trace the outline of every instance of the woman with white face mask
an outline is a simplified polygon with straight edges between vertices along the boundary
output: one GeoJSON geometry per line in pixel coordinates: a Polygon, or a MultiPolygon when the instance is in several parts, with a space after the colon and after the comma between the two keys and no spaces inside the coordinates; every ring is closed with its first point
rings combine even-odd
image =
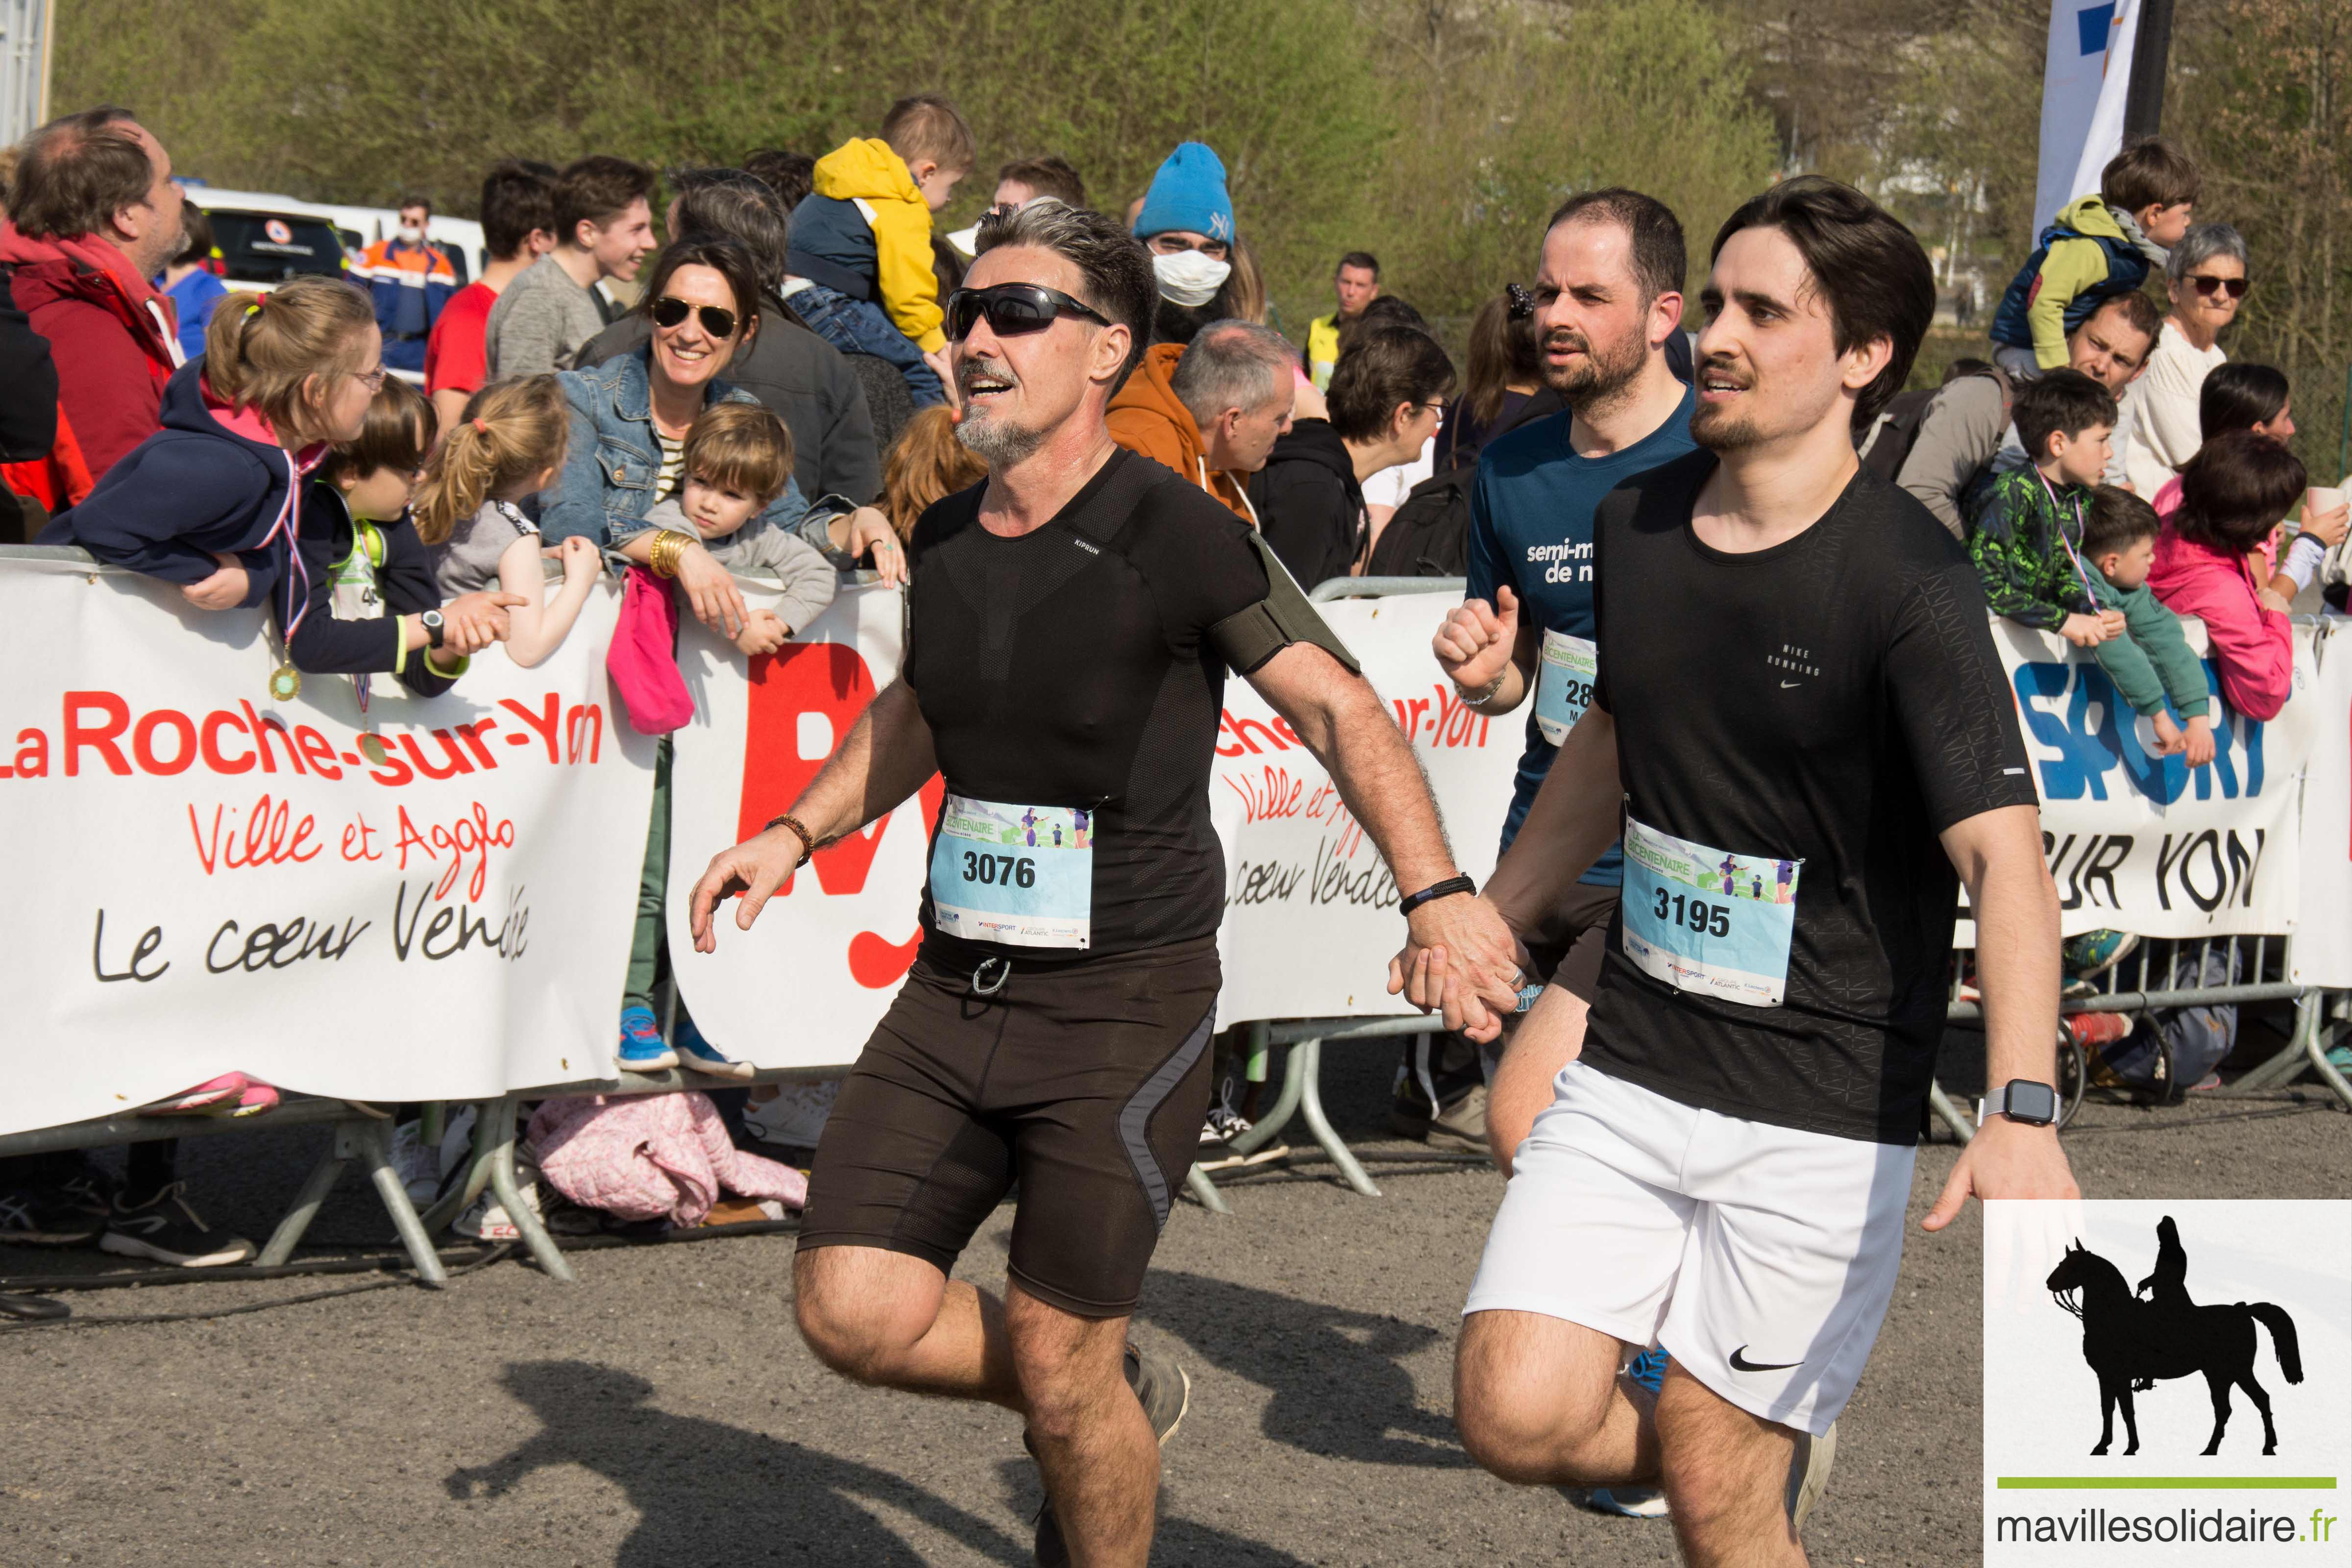
{"type": "Polygon", "coordinates": [[[1155,342],[1187,342],[1206,322],[1235,315],[1229,297],[1235,272],[1236,231],[1223,166],[1215,153],[1202,142],[1181,142],[1157,171],[1132,226],[1150,254],[1160,293],[1152,332],[1155,342]]]}

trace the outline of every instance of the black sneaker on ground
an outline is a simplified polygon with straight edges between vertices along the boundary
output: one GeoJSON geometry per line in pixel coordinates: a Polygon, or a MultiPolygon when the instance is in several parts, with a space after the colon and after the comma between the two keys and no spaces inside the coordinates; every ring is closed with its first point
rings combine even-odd
{"type": "Polygon", "coordinates": [[[174,1182],[143,1203],[133,1205],[118,1196],[99,1245],[102,1251],[181,1267],[215,1267],[244,1263],[258,1251],[251,1241],[207,1227],[184,1198],[184,1184],[174,1182]]]}
{"type": "MultiPolygon", "coordinates": [[[[1124,1372],[1161,1447],[1172,1438],[1189,1409],[1190,1377],[1171,1357],[1146,1352],[1130,1344],[1126,1348],[1124,1372]]],[[[1036,1516],[1034,1557],[1038,1568],[1066,1568],[1072,1560],[1048,1494],[1036,1516]]],[[[1034,1450],[1024,1433],[1024,1445],[1034,1450]]]]}
{"type": "Polygon", "coordinates": [[[43,1189],[17,1191],[0,1195],[0,1245],[84,1246],[98,1238],[109,1222],[109,1206],[90,1192],[86,1184],[71,1183],[43,1189]]]}

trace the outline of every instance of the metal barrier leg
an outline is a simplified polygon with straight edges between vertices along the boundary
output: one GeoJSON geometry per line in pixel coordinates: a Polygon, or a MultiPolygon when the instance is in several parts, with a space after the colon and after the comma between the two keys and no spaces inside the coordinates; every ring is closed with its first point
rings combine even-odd
{"type": "Polygon", "coordinates": [[[2322,994],[2315,992],[2305,995],[2298,1004],[2298,1027],[2308,1060],[2313,1068],[2340,1101],[2352,1110],[2352,1085],[2328,1058],[2326,1046],[2320,1025],[2322,994]]]}
{"type": "Polygon", "coordinates": [[[1958,1142],[1964,1144],[1971,1141],[1975,1130],[1962,1110],[1952,1101],[1940,1084],[1931,1080],[1928,1094],[1928,1103],[1935,1115],[1954,1133],[1958,1142]]]}
{"type": "Polygon", "coordinates": [[[348,1162],[339,1127],[335,1137],[306,1179],[292,1206],[289,1209],[257,1260],[261,1267],[278,1267],[285,1264],[340,1178],[348,1162]]]}
{"type": "Polygon", "coordinates": [[[1230,1205],[1200,1166],[1196,1163],[1190,1167],[1186,1180],[1187,1188],[1206,1210],[1213,1214],[1231,1215],[1230,1205]]]}
{"type": "Polygon", "coordinates": [[[446,1283],[446,1275],[408,1196],[399,1174],[391,1163],[383,1124],[377,1121],[346,1123],[338,1130],[338,1144],[348,1147],[363,1164],[424,1284],[439,1289],[446,1283]]]}
{"type": "Polygon", "coordinates": [[[1273,1141],[1286,1126],[1301,1104],[1307,1063],[1301,1047],[1294,1045],[1287,1055],[1285,1080],[1274,1105],[1264,1111],[1250,1130],[1228,1141],[1228,1147],[1237,1154],[1247,1155],[1273,1141]]]}
{"type": "Polygon", "coordinates": [[[1360,1195],[1374,1197],[1382,1195],[1353,1155],[1329,1125],[1319,1095],[1319,1058],[1322,1041],[1310,1038],[1293,1047],[1293,1079],[1302,1086],[1300,1109],[1317,1142],[1336,1164],[1350,1187],[1360,1195]]]}
{"type": "Polygon", "coordinates": [[[576,1282],[577,1275],[536,1215],[528,1207],[520,1194],[515,1159],[514,1100],[512,1096],[499,1102],[488,1174],[490,1190],[496,1194],[541,1271],[561,1282],[576,1282]]]}
{"type": "Polygon", "coordinates": [[[491,1131],[499,1115],[512,1119],[515,1104],[509,1100],[476,1102],[476,1121],[467,1160],[467,1173],[465,1181],[454,1187],[419,1217],[427,1236],[439,1236],[488,1187],[495,1141],[491,1131]]]}

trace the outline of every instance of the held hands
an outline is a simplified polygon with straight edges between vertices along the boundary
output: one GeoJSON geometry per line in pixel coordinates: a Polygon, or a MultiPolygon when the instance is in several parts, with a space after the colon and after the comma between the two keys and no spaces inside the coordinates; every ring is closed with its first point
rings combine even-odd
{"type": "Polygon", "coordinates": [[[908,581],[909,570],[904,550],[885,514],[877,507],[867,506],[857,508],[846,520],[846,552],[854,559],[864,559],[870,549],[875,568],[884,586],[901,586],[908,581]]]}
{"type": "Polygon", "coordinates": [[[2083,648],[2092,648],[2111,638],[2116,633],[2110,631],[2105,616],[2074,613],[2067,616],[2058,629],[2061,636],[2071,644],[2083,648]]]}
{"type": "Polygon", "coordinates": [[[2118,609],[2109,608],[2101,611],[2097,616],[2104,632],[2103,640],[2115,640],[2124,637],[2127,632],[2127,621],[2124,612],[2118,609]]]}
{"type": "Polygon", "coordinates": [[[1506,584],[1497,588],[1496,607],[1491,611],[1484,600],[1469,599],[1451,612],[1433,638],[1433,651],[1450,679],[1458,687],[1469,692],[1481,692],[1493,684],[1513,659],[1517,639],[1518,600],[1513,590],[1506,584]]]}
{"type": "Polygon", "coordinates": [[[752,656],[772,654],[785,645],[791,637],[791,628],[785,626],[772,613],[763,609],[753,609],[749,612],[745,626],[734,642],[740,652],[752,656]]]}
{"type": "Polygon", "coordinates": [[[1463,1032],[1475,1040],[1491,1040],[1500,1034],[1503,1019],[1514,1012],[1526,952],[1490,900],[1456,894],[1424,903],[1408,917],[1408,942],[1390,965],[1389,990],[1425,1011],[1439,1011],[1446,1028],[1463,1032]]]}
{"type": "Polygon", "coordinates": [[[185,600],[196,608],[216,611],[236,608],[243,603],[249,590],[249,574],[232,555],[214,553],[216,571],[195,583],[184,585],[181,590],[185,600]]]}
{"type": "Polygon", "coordinates": [[[2075,1199],[2081,1196],[2054,1127],[2033,1127],[1997,1115],[1986,1122],[1965,1147],[1935,1206],[1920,1224],[1929,1232],[1943,1230],[1959,1213],[1968,1195],[1980,1199],[2075,1199]]]}
{"type": "Polygon", "coordinates": [[[441,606],[445,624],[442,652],[457,657],[468,657],[506,637],[509,628],[508,610],[528,603],[524,596],[497,592],[475,592],[460,595],[441,606]]]}
{"type": "Polygon", "coordinates": [[[2184,761],[2191,768],[2205,766],[2213,761],[2216,752],[2210,716],[2199,715],[2187,721],[2183,733],[2184,761]]]}
{"type": "Polygon", "coordinates": [[[773,892],[794,872],[801,860],[802,842],[788,827],[778,826],[717,855],[691,893],[690,928],[696,951],[708,953],[717,950],[712,911],[719,900],[740,892],[744,895],[734,923],[747,932],[773,892]]]}
{"type": "Polygon", "coordinates": [[[2187,748],[2187,739],[2167,711],[2159,710],[2150,716],[2157,743],[2153,750],[2155,755],[2167,757],[2178,754],[2187,748]]]}
{"type": "Polygon", "coordinates": [[[695,615],[707,628],[731,640],[740,634],[749,611],[730,574],[698,542],[689,545],[678,558],[676,577],[695,615]]]}

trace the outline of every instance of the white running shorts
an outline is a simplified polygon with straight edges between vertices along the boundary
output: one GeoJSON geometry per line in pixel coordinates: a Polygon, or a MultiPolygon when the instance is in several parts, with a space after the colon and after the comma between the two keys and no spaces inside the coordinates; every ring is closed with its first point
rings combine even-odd
{"type": "Polygon", "coordinates": [[[1573,1061],[1555,1079],[1555,1096],[1518,1152],[1464,1312],[1516,1310],[1569,1320],[1639,1347],[1658,1346],[1721,1398],[1764,1419],[1823,1435],[1851,1396],[1883,1321],[1898,1273],[1915,1150],[1758,1123],[1685,1105],[1573,1061]]]}

